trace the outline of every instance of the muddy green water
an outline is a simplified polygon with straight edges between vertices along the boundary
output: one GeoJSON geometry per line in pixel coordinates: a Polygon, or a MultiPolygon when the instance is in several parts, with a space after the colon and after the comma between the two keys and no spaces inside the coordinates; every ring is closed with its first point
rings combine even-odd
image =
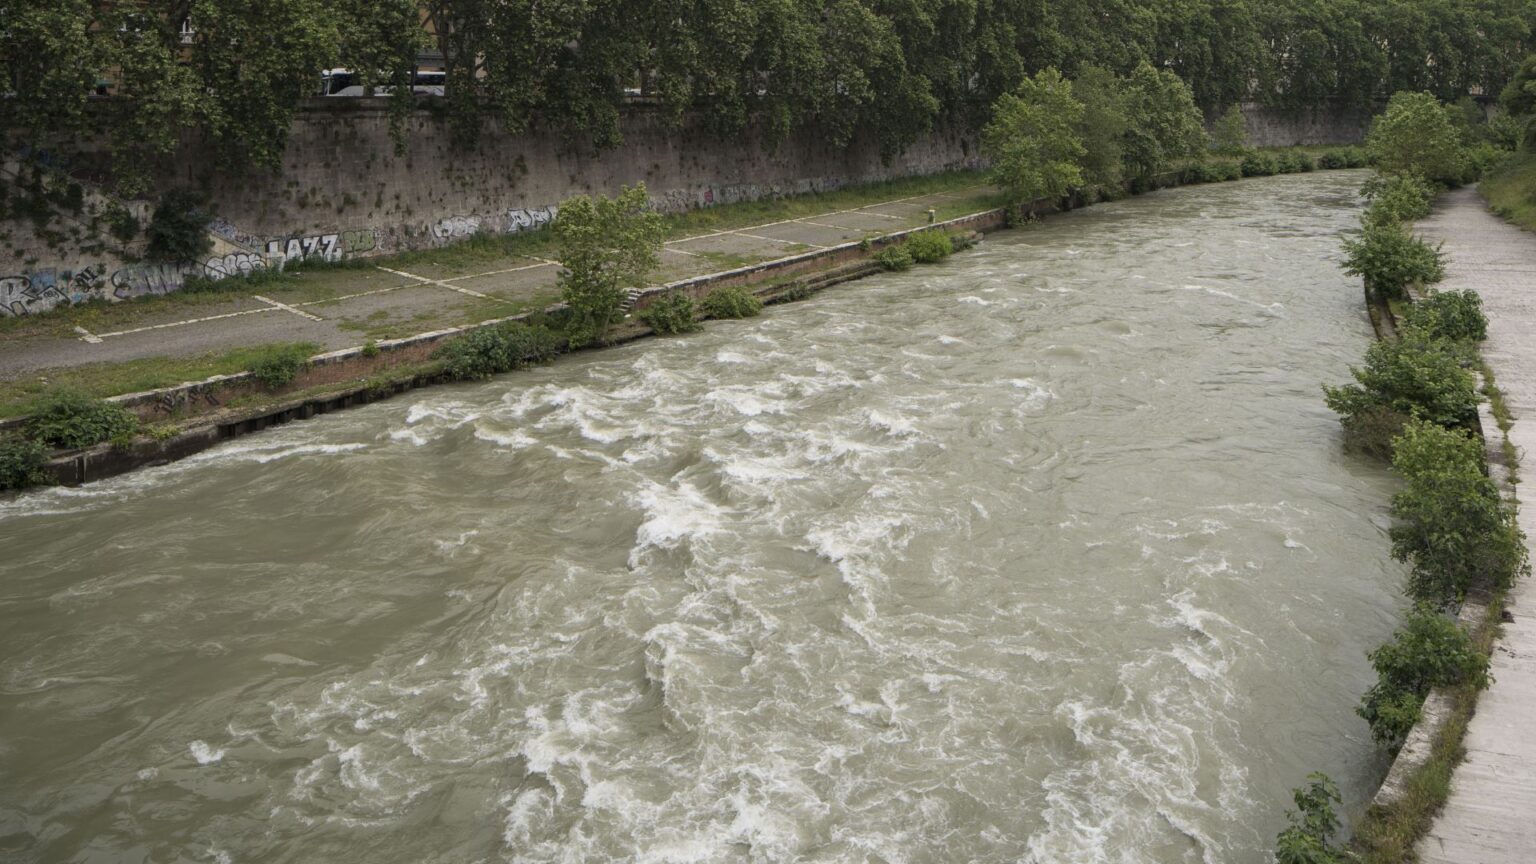
{"type": "Polygon", "coordinates": [[[1293,787],[1312,769],[1329,770],[1357,807],[1383,768],[1352,708],[1372,678],[1363,654],[1390,633],[1400,602],[1382,531],[1390,478],[1344,455],[1318,383],[1340,379],[1370,339],[1357,285],[1337,270],[1337,234],[1356,217],[1353,171],[1176,190],[1089,209],[999,236],[943,265],[868,280],[684,338],[639,343],[476,385],[436,389],[249,438],[175,465],[89,486],[0,501],[0,859],[66,862],[1264,862],[1293,787]]]}

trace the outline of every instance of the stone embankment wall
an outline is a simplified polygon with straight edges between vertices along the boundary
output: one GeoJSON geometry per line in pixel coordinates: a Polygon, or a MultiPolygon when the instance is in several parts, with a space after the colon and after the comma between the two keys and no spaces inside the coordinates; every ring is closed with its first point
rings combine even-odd
{"type": "MultiPolygon", "coordinates": [[[[976,131],[954,127],[937,129],[894,155],[882,154],[874,137],[861,137],[838,149],[809,129],[773,147],[761,126],[728,137],[712,134],[701,121],[674,128],[656,111],[638,106],[626,110],[621,147],[598,154],[568,144],[556,130],[511,134],[488,122],[477,148],[454,149],[446,120],[432,110],[420,110],[405,126],[405,152],[397,152],[384,99],[315,99],[299,110],[281,167],[276,173],[217,172],[202,143],[190,139],[159,167],[154,186],[160,190],[184,187],[204,189],[212,203],[214,248],[206,260],[161,264],[138,264],[133,244],[126,248],[99,233],[85,241],[41,235],[24,219],[0,220],[0,316],[28,315],[60,305],[174,292],[193,276],[220,278],[308,258],[333,260],[442,245],[482,232],[507,234],[535,230],[552,221],[562,200],[581,193],[610,194],[644,181],[657,207],[670,211],[834,189],[877,181],[983,167],[976,131]]],[[[1365,115],[1337,110],[1288,115],[1249,110],[1250,139],[1258,146],[1347,143],[1361,140],[1365,115]]],[[[101,161],[88,147],[44,154],[56,170],[86,186],[86,215],[97,213],[112,202],[89,181],[101,179],[101,161]]],[[[141,202],[118,202],[147,222],[149,205],[141,202]]]]}

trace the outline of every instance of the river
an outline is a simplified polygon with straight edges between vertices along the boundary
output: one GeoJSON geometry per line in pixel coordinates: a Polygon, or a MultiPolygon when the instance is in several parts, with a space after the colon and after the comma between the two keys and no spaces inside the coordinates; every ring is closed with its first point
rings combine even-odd
{"type": "Polygon", "coordinates": [[[941,265],[868,279],[686,337],[635,343],[478,384],[438,388],[239,440],[189,460],[118,479],[0,501],[0,857],[17,862],[1118,862],[1264,863],[1294,787],[1313,769],[1328,770],[1357,810],[1384,768],[1353,708],[1373,678],[1364,654],[1388,636],[1403,604],[1384,533],[1391,478],[1346,454],[1318,385],[1342,379],[1371,339],[1357,283],[1338,271],[1338,234],[1356,220],[1358,171],[1177,189],[1083,210],[1003,233],[941,265]]]}

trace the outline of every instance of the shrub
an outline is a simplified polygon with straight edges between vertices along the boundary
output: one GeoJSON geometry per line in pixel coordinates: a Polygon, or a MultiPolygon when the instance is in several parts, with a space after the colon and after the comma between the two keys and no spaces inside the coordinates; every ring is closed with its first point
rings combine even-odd
{"type": "Polygon", "coordinates": [[[1337,170],[1352,167],[1344,150],[1339,149],[1337,150],[1330,150],[1324,153],[1319,157],[1318,164],[1322,169],[1337,170]]]}
{"type": "Polygon", "coordinates": [[[1466,170],[1466,156],[1461,138],[1450,116],[1432,94],[1403,91],[1392,95],[1384,112],[1373,121],[1366,144],[1372,160],[1383,173],[1416,175],[1438,183],[1454,185],[1460,182],[1466,170]]]}
{"type": "Polygon", "coordinates": [[[1243,178],[1242,166],[1241,162],[1235,161],[1217,163],[1216,169],[1218,173],[1218,179],[1221,181],[1235,181],[1243,178]]]}
{"type": "Polygon", "coordinates": [[[1362,277],[1368,290],[1378,292],[1385,298],[1394,299],[1406,296],[1406,289],[1409,284],[1430,285],[1444,279],[1444,256],[1437,247],[1431,247],[1397,224],[1368,224],[1358,237],[1346,238],[1343,242],[1346,258],[1343,266],[1346,273],[1362,277]]]}
{"type": "Polygon", "coordinates": [[[213,243],[206,230],[212,218],[203,210],[200,197],[189,190],[173,190],[163,195],[154,212],[145,233],[148,239],[145,256],[154,261],[177,262],[191,261],[204,257],[212,248],[213,243]]]}
{"type": "Polygon", "coordinates": [[[1223,155],[1239,155],[1247,148],[1248,142],[1247,120],[1237,103],[1233,103],[1215,123],[1212,128],[1210,147],[1211,151],[1223,155]]]}
{"type": "MultiPolygon", "coordinates": [[[[1328,407],[1343,416],[1345,430],[1375,428],[1391,419],[1379,409],[1386,409],[1405,418],[1424,420],[1444,426],[1463,425],[1475,415],[1477,400],[1473,375],[1461,366],[1455,346],[1445,340],[1429,338],[1409,331],[1402,338],[1378,341],[1367,350],[1364,368],[1351,369],[1357,384],[1324,388],[1328,407]]],[[[1371,441],[1354,442],[1367,450],[1371,441]]]]}
{"type": "Polygon", "coordinates": [[[1197,162],[1186,168],[1183,179],[1186,184],[1199,184],[1215,182],[1221,179],[1218,169],[1215,165],[1203,162],[1197,162]]]}
{"type": "Polygon", "coordinates": [[[944,259],[953,253],[953,244],[949,235],[941,231],[933,230],[909,235],[904,243],[914,262],[926,264],[935,263],[944,259]]]}
{"type": "Polygon", "coordinates": [[[57,448],[72,449],[87,447],[110,440],[120,440],[134,434],[138,428],[138,418],[122,406],[102,400],[73,389],[58,389],[42,395],[33,405],[27,427],[29,435],[36,440],[57,448]]]}
{"type": "Polygon", "coordinates": [[[699,330],[700,326],[695,320],[695,305],[690,297],[680,292],[670,294],[651,303],[639,313],[640,319],[658,335],[662,336],[682,334],[699,330]]]}
{"type": "Polygon", "coordinates": [[[913,256],[905,244],[898,243],[886,247],[874,255],[874,260],[886,270],[899,272],[911,269],[914,264],[913,256]]]}
{"type": "Polygon", "coordinates": [[[1430,423],[1412,421],[1394,443],[1393,468],[1404,479],[1404,489],[1394,496],[1392,504],[1394,523],[1390,531],[1394,558],[1410,565],[1408,592],[1418,601],[1442,608],[1458,602],[1472,586],[1505,587],[1527,569],[1523,539],[1510,508],[1484,470],[1481,441],[1460,430],[1445,429],[1430,423]]]}
{"type": "Polygon", "coordinates": [[[48,450],[43,444],[12,433],[0,433],[0,491],[14,490],[45,483],[50,479],[45,469],[49,454],[48,450]]]}
{"type": "Polygon", "coordinates": [[[701,303],[702,310],[707,317],[714,319],[738,319],[754,317],[761,313],[763,304],[757,297],[740,287],[729,286],[712,290],[701,303]]]}
{"type": "Polygon", "coordinates": [[[480,328],[446,343],[433,355],[444,362],[444,371],[449,377],[459,380],[477,380],[521,368],[532,363],[545,361],[557,354],[561,346],[560,336],[544,325],[510,322],[499,326],[480,328]]]}
{"type": "Polygon", "coordinates": [[[276,389],[291,383],[308,364],[308,354],[304,349],[294,346],[269,349],[251,363],[249,370],[256,380],[271,389],[276,389]]]}
{"type": "Polygon", "coordinates": [[[1276,165],[1278,173],[1300,173],[1315,170],[1315,164],[1308,155],[1296,150],[1289,150],[1279,154],[1276,158],[1276,165]]]}
{"type": "Polygon", "coordinates": [[[1243,177],[1268,176],[1276,174],[1279,170],[1278,162],[1272,154],[1256,152],[1247,154],[1241,162],[1241,172],[1243,177]]]}
{"type": "Polygon", "coordinates": [[[1415,609],[1389,642],[1370,653],[1369,657],[1378,675],[1378,681],[1363,697],[1357,713],[1370,724],[1372,735],[1378,744],[1396,751],[1419,718],[1423,700],[1432,688],[1468,685],[1481,689],[1489,683],[1487,656],[1479,651],[1468,634],[1452,619],[1429,607],[1421,606],[1415,609]]]}
{"type": "Polygon", "coordinates": [[[560,248],[559,259],[564,266],[558,278],[562,296],[568,308],[567,331],[572,348],[600,340],[622,313],[626,289],[643,285],[649,272],[656,267],[665,227],[660,215],[650,209],[644,184],[626,188],[614,199],[579,196],[563,203],[552,228],[560,248]]]}
{"type": "Polygon", "coordinates": [[[1292,790],[1296,809],[1286,814],[1290,825],[1278,835],[1276,843],[1276,864],[1336,864],[1344,859],[1328,844],[1341,825],[1334,810],[1341,800],[1335,784],[1323,773],[1308,774],[1308,786],[1292,790]]]}
{"type": "Polygon", "coordinates": [[[982,147],[993,163],[991,179],[1015,205],[1043,198],[1059,198],[1085,181],[1079,163],[1087,152],[1076,130],[1084,115],[1084,106],[1074,98],[1071,84],[1055,68],[1047,68],[1021,82],[1015,92],[1002,95],[993,106],[993,118],[983,131],[982,147]]]}
{"type": "Polygon", "coordinates": [[[1486,339],[1488,321],[1482,310],[1482,300],[1475,291],[1434,291],[1411,305],[1403,316],[1403,326],[1420,331],[1432,338],[1440,338],[1456,341],[1480,342],[1486,339]]]}
{"type": "Polygon", "coordinates": [[[1362,194],[1372,202],[1361,220],[1367,225],[1385,225],[1412,222],[1429,216],[1436,189],[1425,180],[1414,175],[1375,175],[1362,188],[1362,194]]]}

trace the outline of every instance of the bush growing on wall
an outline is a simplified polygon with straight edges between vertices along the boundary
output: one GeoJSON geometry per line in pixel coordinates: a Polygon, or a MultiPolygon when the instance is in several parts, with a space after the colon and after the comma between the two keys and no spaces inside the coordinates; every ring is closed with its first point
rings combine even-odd
{"type": "Polygon", "coordinates": [[[1344,238],[1343,245],[1346,256],[1344,267],[1346,273],[1363,278],[1367,289],[1387,299],[1399,299],[1406,296],[1408,286],[1414,284],[1425,286],[1440,282],[1444,277],[1444,257],[1438,247],[1432,247],[1412,235],[1401,224],[1377,222],[1365,225],[1359,236],[1344,238]]]}
{"type": "Polygon", "coordinates": [[[668,295],[653,302],[639,313],[640,319],[658,335],[664,336],[681,334],[699,330],[700,326],[695,319],[695,304],[688,296],[679,292],[668,295]]]}
{"type": "Polygon", "coordinates": [[[0,433],[0,491],[16,490],[48,482],[49,477],[44,469],[49,455],[48,449],[42,444],[12,433],[0,433]]]}
{"type": "Polygon", "coordinates": [[[1369,723],[1374,741],[1392,750],[1398,749],[1420,716],[1424,699],[1432,688],[1468,685],[1481,689],[1489,684],[1488,657],[1478,650],[1469,635],[1451,618],[1430,607],[1418,606],[1390,641],[1368,654],[1379,680],[1363,697],[1357,713],[1369,723]]]}
{"type": "Polygon", "coordinates": [[[763,306],[761,300],[743,288],[731,286],[714,289],[703,300],[701,306],[703,313],[708,317],[714,319],[738,319],[754,317],[761,313],[763,306]]]}
{"type": "Polygon", "coordinates": [[[1374,175],[1362,188],[1362,194],[1370,200],[1370,204],[1362,218],[1362,224],[1369,226],[1381,226],[1412,222],[1429,216],[1436,189],[1417,175],[1398,174],[1394,175],[1374,175]]]}
{"type": "Polygon", "coordinates": [[[1325,774],[1313,773],[1308,776],[1308,786],[1292,791],[1296,810],[1286,813],[1290,826],[1278,835],[1276,843],[1276,864],[1334,864],[1343,860],[1330,846],[1330,840],[1340,826],[1335,810],[1340,803],[1340,797],[1334,783],[1325,774]]]}
{"type": "Polygon", "coordinates": [[[885,247],[873,256],[875,261],[888,271],[899,272],[911,269],[914,264],[913,257],[904,243],[897,243],[885,247]]]}
{"type": "Polygon", "coordinates": [[[124,408],[73,389],[62,388],[45,393],[32,405],[26,431],[34,439],[57,448],[72,449],[87,447],[107,441],[130,437],[137,431],[139,424],[136,416],[124,408]]]}
{"type": "Polygon", "coordinates": [[[201,259],[211,251],[213,244],[208,234],[209,217],[199,196],[187,190],[173,190],[164,194],[155,209],[145,233],[148,238],[146,256],[152,260],[170,262],[183,262],[201,259]]]}
{"type": "Polygon", "coordinates": [[[947,233],[937,230],[927,230],[908,236],[904,244],[915,262],[925,264],[937,263],[953,254],[954,249],[953,242],[947,233]]]}
{"type": "Polygon", "coordinates": [[[1375,342],[1367,352],[1364,367],[1351,369],[1357,383],[1341,387],[1324,386],[1327,407],[1340,414],[1348,447],[1377,456],[1389,456],[1402,424],[1415,418],[1446,426],[1464,425],[1475,415],[1477,400],[1473,375],[1461,366],[1461,353],[1452,342],[1406,331],[1401,338],[1375,342]]]}
{"type": "Polygon", "coordinates": [[[255,379],[267,387],[273,389],[277,389],[291,383],[308,364],[309,351],[299,346],[280,346],[265,351],[250,364],[249,370],[255,379]]]}
{"type": "Polygon", "coordinates": [[[1458,342],[1478,343],[1487,338],[1488,321],[1482,310],[1482,300],[1475,291],[1434,291],[1412,304],[1403,315],[1403,326],[1423,333],[1430,338],[1440,338],[1458,342]]]}
{"type": "Polygon", "coordinates": [[[580,347],[601,339],[621,314],[626,289],[642,287],[648,274],[657,266],[665,227],[661,216],[650,208],[644,184],[625,188],[616,198],[578,196],[562,204],[553,228],[560,250],[559,259],[564,266],[558,278],[562,296],[569,308],[568,331],[571,347],[580,347]]]}
{"type": "Polygon", "coordinates": [[[433,355],[444,362],[444,371],[449,377],[459,380],[479,380],[550,359],[560,351],[562,340],[555,332],[542,325],[510,322],[499,326],[479,328],[446,343],[433,355]]]}
{"type": "Polygon", "coordinates": [[[1524,542],[1510,509],[1484,470],[1481,441],[1462,430],[1445,428],[1426,422],[1409,422],[1394,444],[1393,468],[1404,480],[1404,489],[1393,497],[1392,509],[1394,520],[1391,534],[1394,557],[1411,566],[1407,593],[1415,599],[1441,609],[1456,604],[1472,586],[1507,587],[1525,567],[1524,542]]]}

